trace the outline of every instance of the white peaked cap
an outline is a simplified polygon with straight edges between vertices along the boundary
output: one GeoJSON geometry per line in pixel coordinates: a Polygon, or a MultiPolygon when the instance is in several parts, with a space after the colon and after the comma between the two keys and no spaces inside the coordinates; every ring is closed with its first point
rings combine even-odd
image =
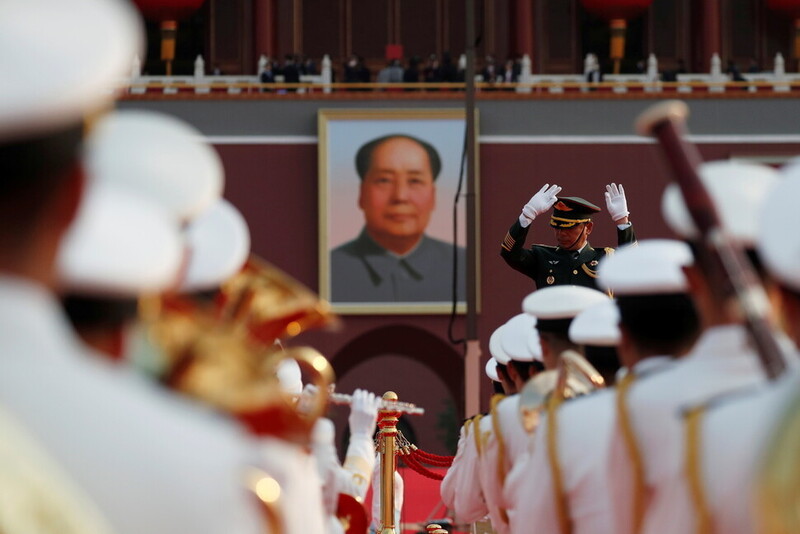
{"type": "Polygon", "coordinates": [[[125,110],[112,113],[95,124],[93,134],[87,143],[88,152],[87,165],[90,174],[99,176],[151,198],[162,205],[181,221],[190,220],[202,213],[221,197],[224,185],[224,173],[221,160],[217,152],[203,137],[202,133],[188,123],[168,115],[149,111],[135,110],[125,110]]]}
{"type": "Polygon", "coordinates": [[[497,362],[492,356],[487,362],[485,366],[485,372],[488,378],[496,382],[500,382],[500,379],[498,375],[497,368],[497,362]]]}
{"type": "MultiPolygon", "coordinates": [[[[761,237],[758,231],[758,214],[767,195],[779,180],[777,171],[769,167],[752,163],[728,161],[718,161],[703,164],[700,169],[701,178],[708,191],[727,234],[744,246],[752,248],[761,237]]],[[[698,232],[691,218],[677,184],[670,184],[666,189],[662,198],[662,212],[667,225],[682,239],[695,239],[699,237],[698,232]]]]}
{"type": "Polygon", "coordinates": [[[534,345],[529,344],[528,340],[532,332],[536,333],[535,328],[537,318],[524,312],[513,317],[506,323],[502,333],[501,340],[502,348],[511,360],[521,362],[542,361],[541,347],[537,352],[534,345]]]}
{"type": "Polygon", "coordinates": [[[615,346],[619,343],[621,335],[618,324],[620,317],[618,308],[612,300],[609,300],[592,305],[576,316],[569,328],[569,337],[572,342],[580,345],[603,346],[615,346]]]}
{"type": "Polygon", "coordinates": [[[797,203],[800,198],[800,157],[793,160],[782,169],[782,180],[769,195],[763,205],[759,218],[760,236],[757,246],[758,253],[768,271],[780,282],[796,291],[800,291],[800,219],[800,210],[797,203]]]}
{"type": "Polygon", "coordinates": [[[215,204],[189,224],[185,231],[189,255],[186,273],[180,285],[180,291],[187,292],[206,290],[216,288],[239,271],[246,261],[250,252],[250,233],[243,216],[234,206],[224,199],[219,199],[215,204]]]}
{"type": "Polygon", "coordinates": [[[76,220],[62,240],[57,261],[58,276],[63,287],[73,293],[134,297],[143,293],[162,291],[175,286],[183,258],[183,239],[177,222],[159,206],[147,200],[106,184],[92,184],[87,190],[76,220]]]}
{"type": "Polygon", "coordinates": [[[536,360],[542,360],[543,362],[541,355],[543,354],[541,346],[541,341],[538,330],[534,328],[528,335],[527,339],[527,343],[529,351],[533,354],[538,354],[541,356],[536,360]]]}
{"type": "Polygon", "coordinates": [[[598,269],[598,282],[601,287],[612,291],[615,296],[681,293],[688,291],[687,283],[682,267],[693,264],[693,257],[690,247],[682,241],[664,239],[640,240],[636,246],[622,248],[601,262],[598,269]]]}
{"type": "Polygon", "coordinates": [[[510,360],[510,358],[505,352],[502,347],[502,332],[505,327],[505,324],[497,328],[490,337],[489,348],[490,353],[497,363],[503,365],[507,365],[510,360]]]}
{"type": "Polygon", "coordinates": [[[303,389],[302,376],[300,368],[297,362],[292,359],[283,359],[278,365],[276,373],[282,391],[287,394],[292,395],[300,395],[303,389]]]}
{"type": "Polygon", "coordinates": [[[609,299],[607,295],[597,290],[577,285],[561,285],[559,286],[551,286],[540,289],[528,295],[523,301],[523,311],[536,317],[540,320],[563,319],[573,318],[590,305],[609,299]]]}
{"type": "Polygon", "coordinates": [[[115,87],[127,78],[135,54],[143,54],[144,34],[140,17],[130,3],[117,0],[1,0],[0,5],[0,70],[2,77],[0,89],[0,140],[18,139],[64,128],[108,106],[113,99],[115,87]]]}

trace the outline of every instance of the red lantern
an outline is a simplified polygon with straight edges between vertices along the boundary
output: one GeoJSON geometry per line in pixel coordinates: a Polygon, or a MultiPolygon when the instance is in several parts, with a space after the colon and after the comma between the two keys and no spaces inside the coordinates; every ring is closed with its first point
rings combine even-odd
{"type": "Polygon", "coordinates": [[[771,9],[778,11],[782,11],[787,13],[794,18],[800,18],[800,0],[766,0],[767,6],[771,9]]]}
{"type": "Polygon", "coordinates": [[[652,0],[582,0],[582,4],[587,11],[595,15],[610,21],[614,19],[618,19],[629,20],[636,17],[646,10],[652,2],[652,0]]]}
{"type": "Polygon", "coordinates": [[[155,21],[160,23],[162,37],[161,50],[161,59],[166,62],[166,74],[171,76],[171,64],[175,54],[175,43],[177,28],[177,22],[193,13],[203,4],[205,0],[133,0],[145,18],[155,21]]]}
{"type": "Polygon", "coordinates": [[[800,62],[800,0],[767,0],[767,6],[771,9],[778,11],[782,11],[786,13],[794,19],[794,58],[800,62]]]}
{"type": "Polygon", "coordinates": [[[584,7],[587,11],[610,22],[611,32],[610,56],[614,63],[614,73],[619,74],[620,60],[624,57],[625,39],[625,33],[628,20],[636,17],[646,10],[653,0],[581,0],[584,7]]]}

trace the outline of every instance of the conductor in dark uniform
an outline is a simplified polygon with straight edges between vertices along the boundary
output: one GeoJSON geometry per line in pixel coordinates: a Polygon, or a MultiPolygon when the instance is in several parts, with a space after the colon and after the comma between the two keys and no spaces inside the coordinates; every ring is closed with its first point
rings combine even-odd
{"type": "MultiPolygon", "coordinates": [[[[547,184],[524,206],[520,216],[507,233],[502,244],[501,256],[513,268],[534,280],[538,288],[554,285],[577,285],[596,288],[597,268],[601,260],[615,250],[609,247],[595,249],[587,242],[593,228],[592,216],[600,212],[601,208],[579,197],[558,197],[561,187],[547,184]],[[556,246],[537,244],[525,249],[524,245],[530,224],[538,216],[548,211],[552,206],[553,210],[550,221],[557,242],[556,246]]],[[[636,239],[632,226],[628,218],[629,213],[623,187],[613,183],[606,186],[605,198],[608,211],[617,227],[618,246],[635,243],[636,239]]]]}

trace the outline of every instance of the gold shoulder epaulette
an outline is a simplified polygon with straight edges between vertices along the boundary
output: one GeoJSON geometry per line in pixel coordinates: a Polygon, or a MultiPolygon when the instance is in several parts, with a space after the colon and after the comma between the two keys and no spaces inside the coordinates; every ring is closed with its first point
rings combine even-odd
{"type": "Polygon", "coordinates": [[[606,254],[607,255],[612,255],[615,253],[615,249],[611,247],[604,247],[604,251],[606,254]]]}
{"type": "Polygon", "coordinates": [[[467,419],[463,425],[465,437],[469,436],[469,431],[473,421],[472,419],[467,419]]]}

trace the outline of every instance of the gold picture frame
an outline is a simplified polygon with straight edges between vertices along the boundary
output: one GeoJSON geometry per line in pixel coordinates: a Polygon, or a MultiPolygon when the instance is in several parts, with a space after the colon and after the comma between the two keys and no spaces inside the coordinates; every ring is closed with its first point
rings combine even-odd
{"type": "MultiPolygon", "coordinates": [[[[452,312],[453,278],[453,210],[465,144],[466,114],[463,109],[320,109],[318,114],[319,238],[319,278],[320,296],[330,302],[335,312],[346,314],[444,314],[452,312]],[[363,186],[364,164],[372,165],[371,150],[362,150],[361,171],[357,168],[357,153],[366,145],[373,147],[384,146],[385,139],[375,144],[369,143],[378,139],[406,138],[392,144],[401,147],[402,154],[418,153],[429,162],[439,160],[441,169],[432,182],[433,207],[423,184],[418,197],[376,201],[369,184],[363,186]],[[394,234],[396,227],[384,230],[381,220],[389,216],[404,220],[404,226],[394,234]],[[389,249],[397,245],[403,246],[416,235],[423,235],[410,250],[389,249]]],[[[455,225],[457,260],[457,313],[466,313],[466,166],[455,225]]],[[[381,169],[391,177],[404,175],[389,169],[381,169]]]]}

